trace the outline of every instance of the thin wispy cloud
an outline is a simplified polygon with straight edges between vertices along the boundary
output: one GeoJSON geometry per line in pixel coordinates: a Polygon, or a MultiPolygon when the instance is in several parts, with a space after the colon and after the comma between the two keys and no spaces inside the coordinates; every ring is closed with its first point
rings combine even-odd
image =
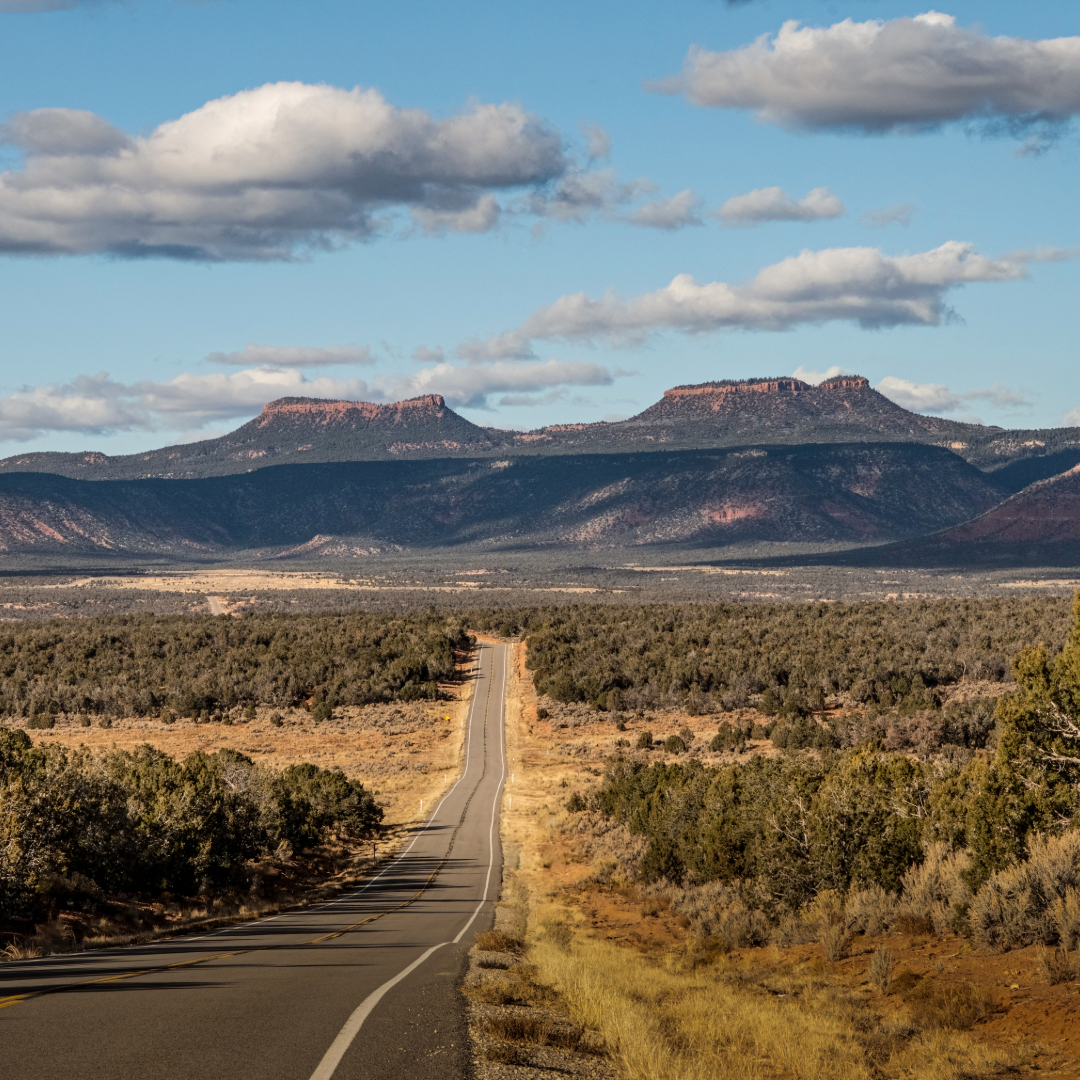
{"type": "Polygon", "coordinates": [[[325,347],[277,346],[249,343],[243,349],[233,352],[212,352],[205,357],[207,363],[248,367],[306,368],[345,365],[370,365],[376,363],[369,346],[350,344],[325,347]]]}
{"type": "Polygon", "coordinates": [[[875,228],[883,228],[895,224],[905,227],[909,226],[914,208],[911,204],[894,204],[890,206],[865,211],[860,217],[861,222],[867,226],[875,228]]]}
{"type": "Polygon", "coordinates": [[[839,218],[845,213],[844,203],[825,187],[814,188],[804,199],[795,199],[779,186],[758,189],[729,198],[715,214],[723,224],[733,227],[744,227],[773,222],[809,222],[839,218]]]}
{"type": "Polygon", "coordinates": [[[722,282],[698,283],[690,274],[681,274],[657,291],[626,299],[613,291],[596,298],[583,293],[569,294],[537,310],[521,326],[486,339],[468,341],[458,348],[458,355],[473,361],[534,356],[533,343],[542,340],[605,342],[616,347],[635,345],[661,330],[697,334],[732,328],[751,330],[786,330],[798,326],[843,320],[868,329],[907,325],[937,326],[952,315],[946,299],[951,291],[966,284],[1016,281],[1026,277],[1031,253],[1022,253],[1024,258],[994,258],[978,253],[972,244],[952,241],[922,253],[892,256],[872,247],[842,248],[806,251],[763,269],[741,285],[722,282]]]}
{"type": "Polygon", "coordinates": [[[936,414],[954,412],[973,402],[980,402],[1000,412],[1015,412],[1029,409],[1034,405],[1028,390],[1021,388],[1011,388],[997,382],[989,388],[955,394],[946,384],[916,382],[892,375],[884,377],[875,388],[891,400],[909,410],[936,414]]]}
{"type": "Polygon", "coordinates": [[[849,18],[828,27],[805,26],[794,20],[786,21],[774,36],[767,35],[742,48],[719,52],[692,47],[680,75],[649,86],[659,92],[682,94],[696,106],[751,110],[761,122],[802,130],[852,130],[868,133],[928,129],[959,120],[975,124],[990,134],[1029,136],[1034,126],[1046,137],[1052,137],[1053,127],[1080,113],[1080,37],[1035,40],[989,35],[977,28],[960,27],[952,15],[932,11],[912,17],[857,22],[849,18]]]}

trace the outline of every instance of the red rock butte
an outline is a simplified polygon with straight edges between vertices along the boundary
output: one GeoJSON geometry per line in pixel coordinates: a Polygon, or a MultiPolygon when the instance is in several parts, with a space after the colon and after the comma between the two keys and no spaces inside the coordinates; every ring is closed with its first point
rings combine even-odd
{"type": "Polygon", "coordinates": [[[733,381],[726,380],[699,384],[677,386],[665,391],[664,397],[670,399],[700,395],[716,395],[722,397],[732,394],[756,393],[771,394],[810,392],[818,390],[869,389],[869,381],[864,376],[836,376],[824,381],[816,386],[794,377],[787,377],[733,381]]]}
{"type": "Polygon", "coordinates": [[[259,421],[260,428],[279,419],[296,419],[301,417],[325,424],[347,420],[358,419],[370,421],[381,420],[397,423],[425,416],[440,417],[446,408],[444,398],[438,394],[429,394],[385,405],[367,402],[343,400],[328,400],[308,398],[281,398],[264,405],[259,421]]]}

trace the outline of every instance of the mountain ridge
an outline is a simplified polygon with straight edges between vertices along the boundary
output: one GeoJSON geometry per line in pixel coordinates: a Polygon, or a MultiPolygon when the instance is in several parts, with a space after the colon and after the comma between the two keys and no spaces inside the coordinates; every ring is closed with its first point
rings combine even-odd
{"type": "Polygon", "coordinates": [[[267,403],[259,415],[224,436],[134,454],[111,456],[92,451],[80,453],[36,452],[0,459],[0,475],[35,471],[88,480],[155,478],[182,479],[239,474],[276,464],[500,456],[511,454],[550,455],[713,449],[761,442],[802,444],[898,441],[944,446],[985,470],[1030,463],[1017,476],[1025,484],[1052,474],[1039,471],[1038,460],[1057,454],[1053,467],[1080,462],[1080,428],[1016,431],[925,416],[902,408],[872,388],[864,376],[834,376],[816,386],[790,376],[688,384],[669,388],[659,400],[625,421],[551,425],[523,433],[480,426],[455,413],[440,394],[428,394],[389,404],[287,396],[267,403]]]}

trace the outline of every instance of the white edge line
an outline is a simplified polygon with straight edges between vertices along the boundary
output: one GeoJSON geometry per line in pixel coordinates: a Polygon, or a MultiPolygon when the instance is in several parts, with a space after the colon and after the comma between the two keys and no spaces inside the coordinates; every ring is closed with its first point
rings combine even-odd
{"type": "Polygon", "coordinates": [[[353,1012],[329,1048],[312,1075],[311,1080],[330,1080],[345,1053],[346,1053],[367,1017],[385,994],[410,974],[436,951],[448,943],[444,942],[430,948],[398,974],[370,994],[353,1012]]]}
{"type": "MultiPolygon", "coordinates": [[[[332,1080],[333,1075],[367,1018],[384,995],[426,961],[433,953],[451,942],[442,942],[430,948],[399,973],[370,994],[349,1017],[309,1080],[332,1080]]],[[[506,772],[505,741],[505,707],[506,661],[504,652],[504,669],[500,703],[500,747],[502,770],[494,800],[489,835],[489,863],[482,900],[465,926],[453,940],[453,944],[458,944],[486,903],[488,890],[494,865],[494,826],[506,772]]]]}

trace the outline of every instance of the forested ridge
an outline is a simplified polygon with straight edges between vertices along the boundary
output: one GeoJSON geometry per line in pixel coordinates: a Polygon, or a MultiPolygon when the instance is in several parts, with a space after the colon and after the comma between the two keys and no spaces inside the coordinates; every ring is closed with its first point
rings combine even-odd
{"type": "Polygon", "coordinates": [[[1070,622],[1069,600],[1062,598],[1013,598],[793,604],[686,604],[627,606],[582,605],[469,614],[470,625],[524,635],[537,691],[563,702],[584,701],[607,707],[641,709],[687,703],[703,712],[746,707],[753,696],[766,691],[795,712],[826,695],[843,694],[852,702],[892,707],[906,702],[920,707],[936,703],[934,690],[966,680],[1009,681],[1011,658],[1026,645],[1064,641],[1070,622]]]}
{"type": "Polygon", "coordinates": [[[138,615],[14,624],[0,629],[0,714],[18,718],[68,714],[116,716],[198,715],[249,704],[284,706],[308,701],[328,707],[438,697],[438,682],[455,678],[455,652],[470,642],[457,619],[431,613],[402,616],[380,614],[304,615],[251,614],[240,618],[138,615]]]}

